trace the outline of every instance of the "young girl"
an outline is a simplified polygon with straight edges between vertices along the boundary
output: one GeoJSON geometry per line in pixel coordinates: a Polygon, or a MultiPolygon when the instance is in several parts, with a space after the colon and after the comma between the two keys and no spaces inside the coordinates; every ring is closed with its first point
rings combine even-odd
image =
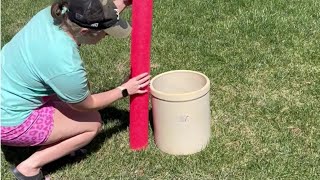
{"type": "Polygon", "coordinates": [[[145,87],[149,84],[150,77],[147,72],[134,77],[115,89],[97,94],[91,94],[87,84],[86,72],[79,54],[79,48],[81,44],[95,44],[108,35],[119,37],[125,37],[130,34],[131,28],[127,22],[119,18],[119,13],[129,4],[122,0],[60,0],[36,14],[12,39],[1,49],[1,69],[2,73],[1,86],[1,143],[10,146],[42,146],[39,150],[12,170],[17,179],[43,179],[41,167],[86,145],[97,135],[101,128],[101,118],[98,110],[127,95],[146,93],[145,87]]]}

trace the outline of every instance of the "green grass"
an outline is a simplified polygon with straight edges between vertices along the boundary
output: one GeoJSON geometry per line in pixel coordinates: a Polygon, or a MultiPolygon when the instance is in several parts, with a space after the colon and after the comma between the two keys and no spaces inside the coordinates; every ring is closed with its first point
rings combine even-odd
{"type": "MultiPolygon", "coordinates": [[[[103,118],[106,123],[104,131],[88,146],[89,154],[86,158],[79,160],[64,158],[44,167],[53,179],[79,180],[97,179],[245,179],[320,179],[320,40],[320,2],[316,0],[295,0],[291,1],[279,0],[218,0],[186,1],[154,0],[151,74],[154,76],[160,73],[176,69],[186,69],[198,71],[207,75],[211,82],[211,94],[212,134],[208,145],[202,152],[188,156],[174,156],[163,153],[155,146],[151,129],[147,150],[136,152],[130,151],[128,144],[128,123],[121,120],[128,119],[128,100],[117,101],[109,108],[102,112],[103,118]]],[[[130,39],[122,40],[108,38],[95,46],[82,46],[81,51],[94,92],[99,92],[119,85],[129,72],[130,46],[130,39]]],[[[47,5],[49,1],[3,0],[1,9],[2,45],[10,40],[17,31],[39,10],[47,5]]],[[[27,157],[33,150],[29,148],[2,148],[1,174],[3,180],[12,178],[7,168],[27,157]]],[[[130,10],[124,15],[129,19],[130,10]]]]}

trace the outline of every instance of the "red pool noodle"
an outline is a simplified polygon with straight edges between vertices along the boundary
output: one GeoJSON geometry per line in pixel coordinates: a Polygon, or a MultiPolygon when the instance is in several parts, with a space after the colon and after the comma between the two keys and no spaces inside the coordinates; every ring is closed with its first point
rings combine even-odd
{"type": "MultiPolygon", "coordinates": [[[[150,58],[152,23],[152,0],[133,0],[132,7],[132,24],[131,47],[131,77],[134,77],[142,73],[146,72],[150,73],[150,58]]],[[[134,95],[130,97],[130,121],[129,130],[130,148],[133,150],[140,150],[146,148],[148,144],[148,135],[149,113],[149,92],[141,95],[134,95]]]]}

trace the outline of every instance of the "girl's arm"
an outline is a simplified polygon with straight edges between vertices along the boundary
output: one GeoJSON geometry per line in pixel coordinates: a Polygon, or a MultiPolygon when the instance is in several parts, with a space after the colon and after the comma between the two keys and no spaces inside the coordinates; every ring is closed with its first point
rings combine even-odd
{"type": "MultiPolygon", "coordinates": [[[[69,104],[72,108],[77,110],[80,111],[84,111],[99,110],[104,108],[120,98],[122,98],[122,93],[120,88],[117,88],[104,92],[91,95],[91,94],[83,101],[82,102],[73,104],[69,104]]],[[[150,79],[150,75],[147,74],[149,73],[143,73],[131,79],[122,85],[120,86],[128,90],[129,95],[138,94],[142,94],[147,92],[147,90],[143,88],[149,85],[150,79]]]]}

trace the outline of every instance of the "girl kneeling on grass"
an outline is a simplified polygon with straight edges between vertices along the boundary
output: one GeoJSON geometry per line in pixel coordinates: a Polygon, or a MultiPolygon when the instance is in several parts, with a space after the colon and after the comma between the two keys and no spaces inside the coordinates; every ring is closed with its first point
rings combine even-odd
{"type": "Polygon", "coordinates": [[[11,41],[4,46],[1,51],[2,84],[1,89],[1,144],[11,146],[43,146],[12,170],[17,179],[43,179],[41,167],[55,160],[73,152],[89,143],[97,134],[100,130],[102,125],[101,118],[98,110],[127,95],[146,93],[145,87],[149,84],[150,76],[146,72],[129,80],[118,88],[97,94],[91,94],[87,85],[86,72],[78,51],[80,44],[95,44],[108,35],[119,37],[126,37],[131,33],[131,26],[126,22],[119,18],[119,13],[129,4],[123,0],[61,0],[42,10],[33,17],[24,28],[13,37],[11,41]],[[49,98],[54,96],[60,98],[49,98]]]}

